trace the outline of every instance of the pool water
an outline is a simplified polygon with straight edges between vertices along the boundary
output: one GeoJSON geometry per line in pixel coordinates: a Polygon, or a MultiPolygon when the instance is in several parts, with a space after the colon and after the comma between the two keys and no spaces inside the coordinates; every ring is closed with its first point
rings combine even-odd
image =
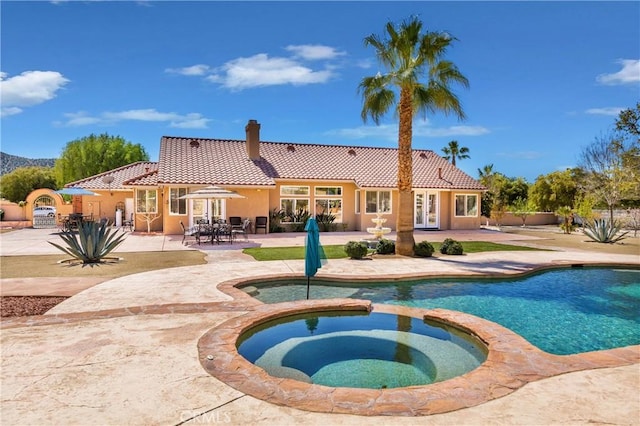
{"type": "Polygon", "coordinates": [[[452,327],[405,316],[381,313],[356,314],[349,312],[311,313],[285,317],[262,324],[243,334],[238,341],[238,353],[273,376],[328,386],[382,389],[430,384],[458,376],[477,368],[486,358],[486,347],[476,339],[452,327]]]}
{"type": "MultiPolygon", "coordinates": [[[[549,353],[564,355],[640,344],[640,269],[585,268],[556,269],[518,278],[496,279],[429,279],[418,281],[374,282],[364,286],[362,282],[352,284],[321,282],[313,278],[310,293],[310,299],[321,299],[341,297],[371,300],[376,303],[394,304],[427,309],[442,308],[469,313],[498,323],[521,335],[531,343],[549,353]]],[[[258,288],[256,298],[265,304],[306,299],[306,280],[271,282],[261,285],[251,284],[258,288]]]]}

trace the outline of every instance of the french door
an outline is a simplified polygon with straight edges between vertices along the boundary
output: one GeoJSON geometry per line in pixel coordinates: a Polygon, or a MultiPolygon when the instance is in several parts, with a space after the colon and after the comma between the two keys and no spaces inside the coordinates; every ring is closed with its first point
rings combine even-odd
{"type": "Polygon", "coordinates": [[[414,191],[414,228],[439,228],[439,223],[438,207],[439,199],[439,193],[432,191],[414,191]]]}

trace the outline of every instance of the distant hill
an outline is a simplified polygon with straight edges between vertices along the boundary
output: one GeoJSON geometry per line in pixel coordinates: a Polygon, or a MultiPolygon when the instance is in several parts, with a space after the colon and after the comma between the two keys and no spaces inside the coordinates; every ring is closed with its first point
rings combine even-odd
{"type": "Polygon", "coordinates": [[[44,159],[33,159],[11,155],[0,151],[0,175],[3,175],[9,173],[18,168],[23,167],[34,166],[49,167],[53,167],[55,163],[56,158],[44,159]]]}

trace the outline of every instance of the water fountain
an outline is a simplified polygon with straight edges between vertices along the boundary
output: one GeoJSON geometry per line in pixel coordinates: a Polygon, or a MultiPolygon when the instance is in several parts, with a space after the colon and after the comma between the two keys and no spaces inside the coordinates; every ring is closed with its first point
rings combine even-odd
{"type": "Polygon", "coordinates": [[[366,229],[368,233],[373,235],[374,239],[365,239],[364,242],[366,242],[370,248],[374,248],[377,244],[383,237],[385,235],[391,232],[391,228],[381,226],[388,220],[382,217],[382,213],[376,213],[376,218],[372,218],[372,222],[377,226],[373,227],[369,227],[366,229]]]}

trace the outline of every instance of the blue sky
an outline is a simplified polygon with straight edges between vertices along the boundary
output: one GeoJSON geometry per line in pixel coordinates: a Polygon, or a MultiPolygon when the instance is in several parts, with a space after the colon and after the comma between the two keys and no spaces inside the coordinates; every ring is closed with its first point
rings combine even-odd
{"type": "Polygon", "coordinates": [[[261,139],[268,141],[395,147],[397,143],[397,121],[391,113],[379,125],[361,120],[361,98],[356,89],[362,78],[380,71],[372,49],[362,44],[366,35],[383,33],[384,25],[417,15],[429,30],[447,31],[458,39],[447,55],[470,81],[470,88],[455,87],[468,118],[464,121],[438,114],[415,120],[413,147],[439,152],[451,139],[470,149],[470,159],[459,161],[458,167],[477,178],[477,169],[492,163],[496,171],[533,182],[537,176],[576,165],[579,149],[611,129],[619,110],[634,106],[640,98],[640,2],[165,2],[161,1],[117,2],[85,1],[1,2],[1,88],[2,92],[1,149],[5,153],[33,158],[58,157],[67,142],[92,134],[109,133],[143,145],[154,162],[158,159],[159,140],[164,135],[243,139],[246,120],[255,119],[261,123],[261,139]]]}

